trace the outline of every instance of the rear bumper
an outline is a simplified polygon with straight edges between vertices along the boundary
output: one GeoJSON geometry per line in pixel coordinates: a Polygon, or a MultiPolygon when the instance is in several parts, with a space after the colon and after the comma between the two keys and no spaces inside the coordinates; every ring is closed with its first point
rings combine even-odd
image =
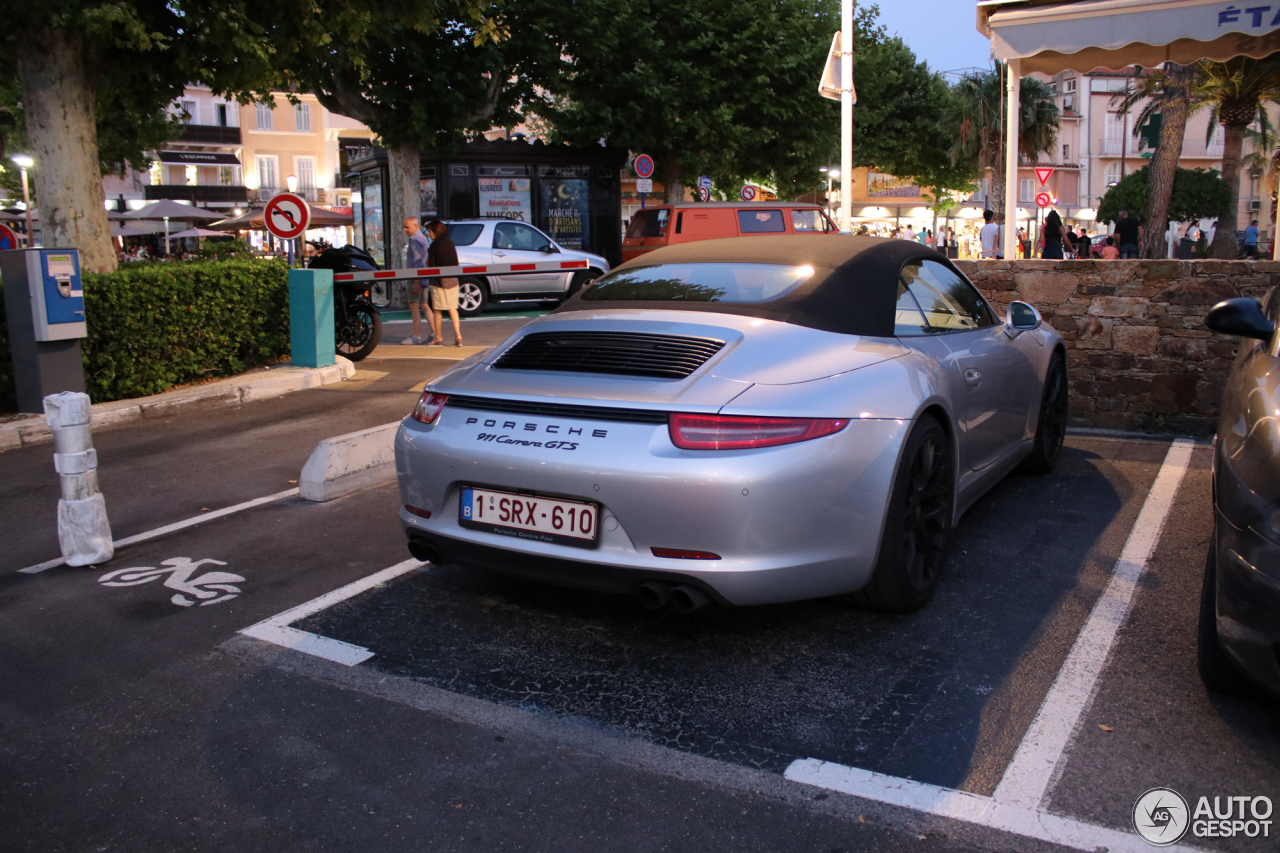
{"type": "Polygon", "coordinates": [[[1242,671],[1271,692],[1280,695],[1280,548],[1252,531],[1235,527],[1219,512],[1217,516],[1217,620],[1220,643],[1242,671]]]}
{"type": "Polygon", "coordinates": [[[406,420],[396,436],[396,459],[402,502],[433,513],[425,519],[401,509],[400,517],[407,536],[430,540],[448,560],[569,585],[625,593],[647,579],[693,583],[727,604],[746,605],[816,598],[856,590],[867,584],[877,556],[886,506],[901,446],[911,422],[894,420],[854,420],[842,433],[792,445],[748,451],[683,451],[671,445],[665,425],[581,421],[582,435],[573,434],[575,448],[538,446],[481,439],[498,431],[513,438],[545,435],[547,426],[558,426],[563,437],[573,425],[533,416],[518,416],[518,427],[496,430],[466,421],[476,412],[446,409],[433,427],[406,420]],[[465,484],[599,503],[600,541],[594,549],[535,541],[460,526],[459,494],[465,484]],[[675,559],[653,556],[652,547],[713,552],[720,560],[675,559]]]}

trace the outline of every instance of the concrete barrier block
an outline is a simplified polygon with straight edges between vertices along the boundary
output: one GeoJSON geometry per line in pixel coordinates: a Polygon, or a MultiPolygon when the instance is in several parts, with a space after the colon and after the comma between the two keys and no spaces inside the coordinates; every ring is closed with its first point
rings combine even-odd
{"type": "Polygon", "coordinates": [[[319,502],[328,501],[355,491],[395,479],[394,438],[400,422],[388,424],[327,439],[319,443],[304,466],[299,480],[299,491],[302,498],[319,502]]]}

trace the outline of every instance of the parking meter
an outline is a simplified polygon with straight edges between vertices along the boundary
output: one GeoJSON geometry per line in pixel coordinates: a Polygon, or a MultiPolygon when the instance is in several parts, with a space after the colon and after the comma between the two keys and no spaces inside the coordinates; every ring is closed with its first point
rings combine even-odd
{"type": "Polygon", "coordinates": [[[0,251],[0,275],[3,279],[5,305],[19,412],[42,413],[44,396],[62,392],[84,392],[85,386],[80,340],[87,335],[78,251],[74,249],[34,248],[20,250],[0,251]]]}

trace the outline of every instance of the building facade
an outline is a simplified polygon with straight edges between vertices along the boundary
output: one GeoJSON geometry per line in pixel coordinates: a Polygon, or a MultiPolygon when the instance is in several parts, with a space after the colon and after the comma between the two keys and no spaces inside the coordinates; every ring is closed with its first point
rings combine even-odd
{"type": "Polygon", "coordinates": [[[350,157],[371,148],[373,133],[360,123],[326,110],[312,95],[300,95],[295,106],[284,93],[275,93],[275,105],[243,104],[214,95],[207,87],[187,86],[181,98],[170,107],[170,114],[181,118],[184,126],[181,136],[157,152],[150,172],[128,172],[104,177],[104,193],[109,206],[137,208],[150,201],[165,199],[189,202],[230,215],[260,204],[289,186],[291,175],[299,193],[315,204],[338,208],[350,207],[350,190],[344,179],[350,157]]]}

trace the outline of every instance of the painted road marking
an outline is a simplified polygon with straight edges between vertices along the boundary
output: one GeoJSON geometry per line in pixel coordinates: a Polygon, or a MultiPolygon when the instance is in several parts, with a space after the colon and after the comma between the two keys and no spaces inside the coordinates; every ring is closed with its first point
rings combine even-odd
{"type": "Polygon", "coordinates": [[[389,580],[424,566],[424,562],[411,558],[374,574],[346,585],[239,631],[243,635],[349,666],[354,666],[374,656],[367,648],[289,627],[292,623],[315,614],[389,580]]]}
{"type": "Polygon", "coordinates": [[[159,579],[166,575],[164,586],[179,591],[169,599],[177,606],[191,607],[199,600],[202,607],[236,598],[242,590],[233,584],[245,581],[246,577],[226,572],[209,572],[192,579],[192,575],[204,564],[224,566],[225,562],[212,559],[192,560],[186,557],[176,557],[162,561],[161,565],[169,568],[135,567],[112,571],[99,578],[99,582],[105,586],[114,587],[133,586],[159,579]]]}
{"type": "MultiPolygon", "coordinates": [[[[1148,851],[1151,847],[1137,835],[1055,815],[1044,809],[1049,789],[1079,722],[1096,694],[1099,679],[1132,604],[1133,595],[1159,539],[1196,443],[1186,439],[1174,440],[1105,588],[993,795],[988,797],[814,759],[795,760],[785,772],[786,779],[1083,850],[1148,851]]],[[[1173,850],[1196,850],[1192,847],[1169,847],[1173,850]]]]}
{"type": "MultiPolygon", "coordinates": [[[[299,491],[296,487],[278,493],[217,510],[212,511],[123,539],[114,540],[113,545],[116,549],[194,526],[212,519],[219,518],[254,507],[298,496],[299,491]]],[[[34,574],[65,564],[65,558],[58,558],[18,570],[21,573],[34,574]]]]}

